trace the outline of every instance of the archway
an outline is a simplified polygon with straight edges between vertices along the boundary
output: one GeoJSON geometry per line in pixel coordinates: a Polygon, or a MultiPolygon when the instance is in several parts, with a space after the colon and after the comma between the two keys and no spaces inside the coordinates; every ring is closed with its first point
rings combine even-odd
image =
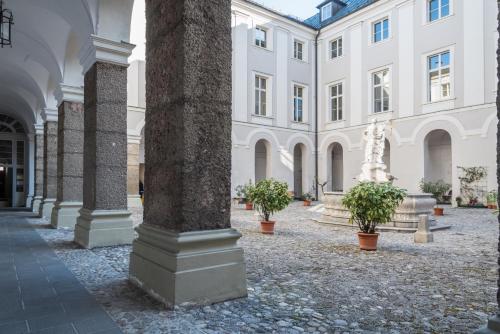
{"type": "Polygon", "coordinates": [[[427,181],[435,181],[442,180],[447,183],[452,184],[452,143],[450,134],[447,131],[439,129],[440,130],[434,130],[428,133],[424,141],[424,179],[427,181]]]}
{"type": "Polygon", "coordinates": [[[327,152],[328,160],[328,183],[327,187],[329,191],[343,191],[343,177],[344,173],[343,168],[343,148],[341,144],[335,142],[330,145],[327,152]]]}
{"type": "Polygon", "coordinates": [[[301,198],[306,191],[307,193],[307,189],[305,189],[304,184],[305,176],[304,178],[305,167],[305,163],[304,159],[306,155],[305,152],[305,145],[300,143],[295,145],[294,150],[294,168],[293,166],[294,174],[294,196],[297,198],[301,198]]]}
{"type": "Polygon", "coordinates": [[[266,140],[262,139],[256,142],[255,149],[255,183],[259,182],[261,180],[266,179],[270,177],[270,143],[266,140]]]}
{"type": "Polygon", "coordinates": [[[391,151],[390,143],[386,138],[385,140],[385,144],[383,157],[382,159],[387,168],[386,168],[385,172],[390,173],[391,160],[390,159],[390,149],[391,151]]]}

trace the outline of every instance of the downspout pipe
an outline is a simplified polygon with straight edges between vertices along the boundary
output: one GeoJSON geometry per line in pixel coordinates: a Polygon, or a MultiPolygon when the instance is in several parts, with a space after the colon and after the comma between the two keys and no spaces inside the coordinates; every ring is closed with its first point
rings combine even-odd
{"type": "Polygon", "coordinates": [[[320,29],[316,32],[315,41],[315,134],[314,132],[315,138],[315,196],[316,200],[319,200],[319,151],[318,147],[319,143],[318,134],[318,123],[319,125],[318,116],[319,112],[318,111],[318,63],[319,59],[318,54],[318,41],[320,33],[320,29]]]}

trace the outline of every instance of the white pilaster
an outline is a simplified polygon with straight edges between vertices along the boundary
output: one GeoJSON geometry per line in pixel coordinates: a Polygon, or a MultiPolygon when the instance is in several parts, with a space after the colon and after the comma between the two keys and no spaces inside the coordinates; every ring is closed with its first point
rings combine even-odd
{"type": "Polygon", "coordinates": [[[35,173],[35,136],[32,132],[28,136],[28,157],[27,161],[28,169],[28,193],[26,199],[26,207],[32,207],[32,203],[34,196],[35,173]]]}
{"type": "Polygon", "coordinates": [[[363,64],[362,57],[363,55],[362,50],[363,46],[362,29],[362,24],[360,23],[351,27],[350,32],[350,85],[350,103],[351,107],[350,114],[350,126],[360,125],[362,122],[363,109],[362,108],[363,95],[362,80],[362,68],[361,64],[363,64]]]}
{"type": "Polygon", "coordinates": [[[288,91],[289,87],[288,78],[288,44],[289,40],[288,31],[284,30],[280,28],[276,28],[276,45],[275,49],[276,57],[275,62],[276,60],[276,92],[275,96],[276,100],[276,113],[275,111],[277,126],[284,127],[288,127],[288,91]]]}
{"type": "Polygon", "coordinates": [[[235,10],[233,13],[234,24],[233,33],[233,51],[232,55],[233,59],[233,69],[232,73],[233,77],[233,104],[233,120],[240,121],[246,122],[248,117],[247,109],[248,97],[247,85],[248,81],[248,16],[235,10]]]}
{"type": "Polygon", "coordinates": [[[414,1],[404,3],[398,10],[399,11],[398,28],[398,48],[399,70],[399,76],[398,80],[399,84],[399,110],[397,111],[399,117],[406,117],[414,115],[414,81],[415,77],[414,62],[414,1]]]}

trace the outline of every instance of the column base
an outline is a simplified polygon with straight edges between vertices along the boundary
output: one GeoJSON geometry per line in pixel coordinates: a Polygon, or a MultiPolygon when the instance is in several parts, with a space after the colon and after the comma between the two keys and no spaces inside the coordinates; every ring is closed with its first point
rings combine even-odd
{"type": "Polygon", "coordinates": [[[56,228],[69,228],[74,229],[79,215],[79,211],[82,207],[83,203],[81,202],[56,202],[53,209],[52,213],[51,222],[52,227],[56,228]]]}
{"type": "Polygon", "coordinates": [[[131,208],[141,208],[142,206],[142,201],[140,195],[128,195],[128,207],[131,208]]]}
{"type": "Polygon", "coordinates": [[[111,246],[131,244],[135,236],[133,226],[133,222],[131,218],[131,213],[125,210],[90,210],[82,208],[75,227],[75,237],[74,241],[81,246],[85,248],[90,248],[111,246]]]}
{"type": "Polygon", "coordinates": [[[490,318],[486,327],[480,329],[474,332],[474,334],[499,334],[500,332],[500,318],[497,314],[497,316],[490,318]]]}
{"type": "Polygon", "coordinates": [[[176,233],[153,226],[142,224],[136,228],[139,236],[134,241],[130,261],[129,278],[131,282],[168,307],[172,307],[185,303],[200,305],[214,303],[247,296],[246,277],[246,269],[242,248],[237,246],[237,241],[242,235],[234,229],[229,229],[176,233]]]}
{"type": "Polygon", "coordinates": [[[52,210],[56,201],[56,199],[50,198],[44,198],[41,203],[40,205],[39,212],[39,217],[43,218],[47,218],[51,222],[52,210]]]}
{"type": "Polygon", "coordinates": [[[35,196],[33,199],[31,204],[32,212],[37,213],[41,212],[40,211],[40,206],[43,199],[43,197],[41,196],[35,196]]]}
{"type": "Polygon", "coordinates": [[[33,195],[29,195],[26,197],[26,201],[25,206],[26,208],[30,208],[30,209],[32,208],[32,204],[34,196],[33,195]]]}

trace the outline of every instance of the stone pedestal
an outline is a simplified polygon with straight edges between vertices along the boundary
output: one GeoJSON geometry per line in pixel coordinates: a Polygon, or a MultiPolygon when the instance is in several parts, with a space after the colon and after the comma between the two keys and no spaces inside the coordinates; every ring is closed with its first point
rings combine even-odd
{"type": "Polygon", "coordinates": [[[430,233],[429,216],[427,215],[421,215],[419,216],[420,220],[417,231],[414,235],[414,242],[417,243],[426,243],[433,242],[433,235],[431,231],[430,233]]]}
{"type": "MultiPolygon", "coordinates": [[[[383,231],[392,231],[413,233],[417,231],[418,225],[420,220],[419,216],[424,214],[430,216],[430,225],[431,230],[450,228],[448,225],[443,225],[437,226],[434,219],[432,217],[433,209],[436,203],[430,194],[408,194],[399,207],[397,208],[392,221],[384,225],[379,225],[376,230],[383,231]]],[[[349,223],[350,213],[342,204],[343,192],[325,192],[324,199],[324,209],[322,217],[317,222],[358,227],[349,223]]]]}
{"type": "Polygon", "coordinates": [[[494,317],[489,319],[488,322],[487,326],[478,330],[473,333],[476,334],[499,334],[500,332],[500,318],[498,315],[494,317]]]}
{"type": "MultiPolygon", "coordinates": [[[[84,133],[83,203],[75,230],[75,242],[84,247],[89,248],[125,244],[131,244],[133,237],[133,223],[127,208],[127,109],[126,105],[127,93],[126,89],[127,75],[127,70],[126,66],[96,61],[85,74],[84,133]]],[[[118,47],[111,42],[100,39],[101,47],[105,42],[108,48],[118,47]]]]}
{"type": "Polygon", "coordinates": [[[44,156],[43,177],[43,199],[40,206],[39,215],[40,217],[44,217],[51,221],[52,211],[57,194],[57,128],[58,126],[56,121],[47,120],[44,125],[44,151],[43,158],[44,156]]]}
{"type": "Polygon", "coordinates": [[[146,7],[147,27],[147,102],[145,136],[145,184],[144,223],[137,228],[139,237],[134,241],[130,264],[130,281],[169,307],[184,303],[206,304],[247,296],[243,250],[235,244],[241,235],[230,227],[231,115],[231,0],[212,1],[208,11],[204,2],[195,0],[149,0],[146,7]],[[213,42],[217,40],[217,46],[208,48],[213,42]]]}
{"type": "Polygon", "coordinates": [[[84,117],[83,104],[79,103],[63,101],[59,107],[58,124],[57,187],[57,200],[53,208],[51,223],[54,228],[74,228],[76,224],[80,208],[82,207],[83,173],[83,163],[84,117]]]}

